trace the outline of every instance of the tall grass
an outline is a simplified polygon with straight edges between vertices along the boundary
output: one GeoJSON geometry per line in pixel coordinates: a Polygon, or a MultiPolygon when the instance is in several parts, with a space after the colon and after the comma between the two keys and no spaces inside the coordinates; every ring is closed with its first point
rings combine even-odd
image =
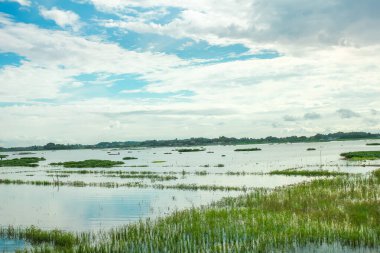
{"type": "MultiPolygon", "coordinates": [[[[380,251],[380,169],[368,175],[362,176],[355,175],[325,179],[321,179],[288,187],[283,187],[272,190],[263,189],[254,191],[236,198],[226,198],[209,206],[178,211],[167,217],[144,221],[130,225],[96,233],[85,233],[73,235],[68,238],[76,238],[74,244],[69,243],[60,248],[57,244],[58,238],[42,237],[31,251],[40,252],[64,251],[69,252],[274,252],[292,252],[302,248],[312,253],[314,247],[324,244],[331,245],[340,245],[360,249],[368,248],[374,252],[380,251]]],[[[16,238],[22,238],[33,242],[34,235],[26,234],[22,229],[10,234],[16,238]]],[[[0,229],[0,234],[6,236],[11,228],[0,229]]]]}

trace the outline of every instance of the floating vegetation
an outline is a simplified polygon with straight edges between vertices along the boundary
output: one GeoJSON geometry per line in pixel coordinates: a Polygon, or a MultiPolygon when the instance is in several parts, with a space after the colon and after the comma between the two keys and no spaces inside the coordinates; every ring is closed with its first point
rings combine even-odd
{"type": "Polygon", "coordinates": [[[346,159],[352,161],[356,161],[371,160],[375,160],[380,159],[380,151],[357,151],[355,152],[350,152],[339,154],[342,156],[346,159]]]}
{"type": "Polygon", "coordinates": [[[277,175],[296,176],[305,176],[309,177],[322,176],[347,176],[350,174],[349,173],[333,171],[323,170],[303,170],[289,169],[287,170],[275,170],[268,173],[270,175],[277,175]]]}
{"type": "Polygon", "coordinates": [[[307,148],[307,151],[315,151],[317,149],[315,148],[307,148]]]}
{"type": "Polygon", "coordinates": [[[0,229],[1,236],[29,241],[33,244],[33,250],[37,252],[150,252],[297,252],[302,248],[312,252],[321,245],[339,245],[359,251],[379,252],[380,232],[379,228],[380,220],[379,204],[380,184],[380,169],[367,176],[359,176],[337,177],[330,179],[320,179],[291,186],[278,188],[274,190],[258,189],[250,193],[234,198],[226,198],[209,206],[178,211],[167,217],[144,221],[105,231],[80,233],[76,234],[54,230],[50,231],[42,231],[34,228],[34,233],[27,233],[28,229],[17,229],[10,227],[0,229]]]}
{"type": "Polygon", "coordinates": [[[123,157],[123,160],[135,160],[139,158],[133,157],[123,157]]]}
{"type": "Polygon", "coordinates": [[[376,146],[380,145],[380,143],[368,143],[365,145],[370,146],[376,146]]]}
{"type": "Polygon", "coordinates": [[[152,163],[164,163],[167,161],[161,160],[154,160],[156,161],[152,161],[152,163]]]}
{"type": "Polygon", "coordinates": [[[226,165],[222,164],[218,164],[213,167],[224,167],[226,165]]]}
{"type": "Polygon", "coordinates": [[[91,159],[93,160],[75,161],[62,162],[54,163],[50,163],[50,165],[55,166],[62,166],[66,168],[98,168],[96,167],[104,168],[108,168],[113,167],[118,165],[122,165],[125,163],[121,161],[101,160],[91,159]]]}
{"type": "Polygon", "coordinates": [[[175,151],[177,151],[181,153],[188,152],[197,152],[204,151],[207,149],[201,148],[184,148],[180,149],[176,149],[175,151]]]}
{"type": "Polygon", "coordinates": [[[219,191],[246,191],[253,188],[248,188],[244,186],[240,187],[231,186],[213,185],[182,184],[171,185],[155,184],[144,184],[140,182],[129,182],[125,183],[109,182],[95,182],[73,181],[45,181],[41,180],[37,181],[31,181],[7,179],[0,179],[0,184],[11,185],[9,184],[20,185],[25,185],[48,186],[60,186],[83,187],[94,187],[117,188],[121,187],[138,188],[144,188],[167,189],[190,190],[196,190],[219,191]]]}
{"type": "Polygon", "coordinates": [[[31,152],[20,152],[18,153],[13,154],[16,155],[30,155],[35,154],[37,153],[31,152]]]}
{"type": "Polygon", "coordinates": [[[196,170],[195,175],[204,176],[208,175],[209,173],[205,170],[203,171],[197,171],[196,170]]]}
{"type": "Polygon", "coordinates": [[[5,158],[9,156],[7,155],[0,155],[0,160],[4,159],[5,158]]]}
{"type": "Polygon", "coordinates": [[[163,154],[173,154],[170,152],[166,152],[163,154]]]}
{"type": "Polygon", "coordinates": [[[221,157],[226,157],[226,155],[221,155],[221,157]]]}
{"type": "Polygon", "coordinates": [[[47,175],[50,177],[57,177],[66,178],[70,176],[71,175],[65,174],[57,174],[53,175],[47,175]]]}
{"type": "Polygon", "coordinates": [[[215,153],[213,151],[209,151],[206,153],[215,153]]]}
{"type": "Polygon", "coordinates": [[[140,167],[145,168],[150,166],[147,165],[130,165],[126,167],[136,168],[140,167]]]}
{"type": "Polygon", "coordinates": [[[41,157],[22,157],[24,158],[19,158],[3,160],[0,160],[0,167],[38,167],[38,162],[46,160],[45,158],[41,157]]]}
{"type": "Polygon", "coordinates": [[[205,165],[200,165],[200,167],[206,167],[206,168],[211,166],[208,164],[205,165]]]}
{"type": "Polygon", "coordinates": [[[243,148],[235,149],[234,151],[238,152],[249,151],[259,151],[263,150],[259,148],[254,147],[256,148],[243,148]]]}

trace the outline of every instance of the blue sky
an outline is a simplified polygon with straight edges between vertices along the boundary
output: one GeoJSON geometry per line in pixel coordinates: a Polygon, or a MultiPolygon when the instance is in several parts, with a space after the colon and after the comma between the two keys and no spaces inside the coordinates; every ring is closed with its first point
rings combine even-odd
{"type": "Polygon", "coordinates": [[[380,23],[380,19],[375,11],[380,5],[378,1],[363,2],[336,0],[329,3],[319,0],[312,3],[303,0],[287,1],[222,1],[206,0],[199,5],[199,1],[129,0],[115,1],[97,0],[0,0],[0,98],[1,122],[0,146],[40,144],[48,141],[94,143],[99,141],[183,138],[195,136],[216,137],[220,135],[258,137],[270,135],[309,135],[321,132],[361,130],[375,132],[380,129],[379,108],[379,60],[380,34],[377,28],[380,23]]]}

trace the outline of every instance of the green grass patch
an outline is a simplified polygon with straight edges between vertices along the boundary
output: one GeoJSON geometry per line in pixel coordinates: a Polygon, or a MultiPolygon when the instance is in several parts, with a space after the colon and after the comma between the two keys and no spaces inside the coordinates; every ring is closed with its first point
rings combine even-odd
{"type": "Polygon", "coordinates": [[[291,169],[287,170],[275,170],[268,173],[268,174],[272,175],[276,175],[295,176],[305,176],[309,177],[322,176],[348,176],[349,174],[350,173],[332,171],[324,170],[298,170],[291,169]]]}
{"type": "Polygon", "coordinates": [[[365,145],[370,146],[379,146],[380,144],[380,143],[368,143],[365,145]]]}
{"type": "Polygon", "coordinates": [[[251,151],[259,151],[263,150],[259,148],[254,147],[256,148],[243,148],[235,149],[234,151],[238,152],[251,151]]]}
{"type": "Polygon", "coordinates": [[[24,158],[19,158],[3,160],[0,160],[0,167],[37,167],[39,161],[43,161],[46,160],[45,158],[41,157],[22,157],[24,158]]]}
{"type": "Polygon", "coordinates": [[[0,155],[0,160],[4,159],[5,158],[9,156],[7,155],[0,155]]]}
{"type": "Polygon", "coordinates": [[[315,148],[307,148],[307,151],[315,151],[317,149],[315,148]]]}
{"type": "Polygon", "coordinates": [[[177,151],[181,153],[188,152],[199,152],[204,151],[207,149],[199,148],[180,148],[182,149],[178,149],[174,150],[177,151]]]}
{"type": "Polygon", "coordinates": [[[135,160],[139,158],[133,157],[123,157],[123,160],[135,160]]]}
{"type": "Polygon", "coordinates": [[[380,159],[380,151],[356,151],[354,152],[350,152],[339,154],[342,156],[346,159],[352,161],[356,161],[371,160],[375,160],[380,159]]]}
{"type": "Polygon", "coordinates": [[[152,161],[152,163],[164,163],[167,161],[161,160],[154,160],[156,161],[152,161]]]}
{"type": "Polygon", "coordinates": [[[54,163],[50,163],[50,165],[55,166],[62,166],[66,168],[99,168],[97,167],[104,168],[108,168],[124,164],[125,163],[121,161],[101,160],[91,159],[93,160],[75,161],[62,162],[54,163]]]}

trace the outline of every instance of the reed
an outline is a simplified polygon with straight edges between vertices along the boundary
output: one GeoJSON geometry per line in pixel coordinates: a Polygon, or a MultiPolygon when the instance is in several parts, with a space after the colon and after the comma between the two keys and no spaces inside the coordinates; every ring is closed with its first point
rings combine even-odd
{"type": "Polygon", "coordinates": [[[52,231],[36,232],[37,235],[44,232],[49,236],[37,236],[38,240],[24,229],[5,228],[0,230],[0,235],[24,239],[33,243],[33,248],[29,251],[38,252],[147,252],[293,252],[297,251],[312,252],[322,244],[328,245],[333,252],[336,246],[349,251],[353,249],[359,252],[380,252],[380,212],[379,208],[380,184],[380,169],[370,174],[362,176],[354,175],[324,179],[320,179],[291,186],[277,188],[273,190],[265,189],[258,189],[238,197],[231,197],[200,208],[192,208],[182,211],[177,211],[167,217],[144,221],[106,231],[73,234],[69,235],[58,233],[54,237],[52,231]],[[61,242],[60,238],[69,238],[61,242]]]}

